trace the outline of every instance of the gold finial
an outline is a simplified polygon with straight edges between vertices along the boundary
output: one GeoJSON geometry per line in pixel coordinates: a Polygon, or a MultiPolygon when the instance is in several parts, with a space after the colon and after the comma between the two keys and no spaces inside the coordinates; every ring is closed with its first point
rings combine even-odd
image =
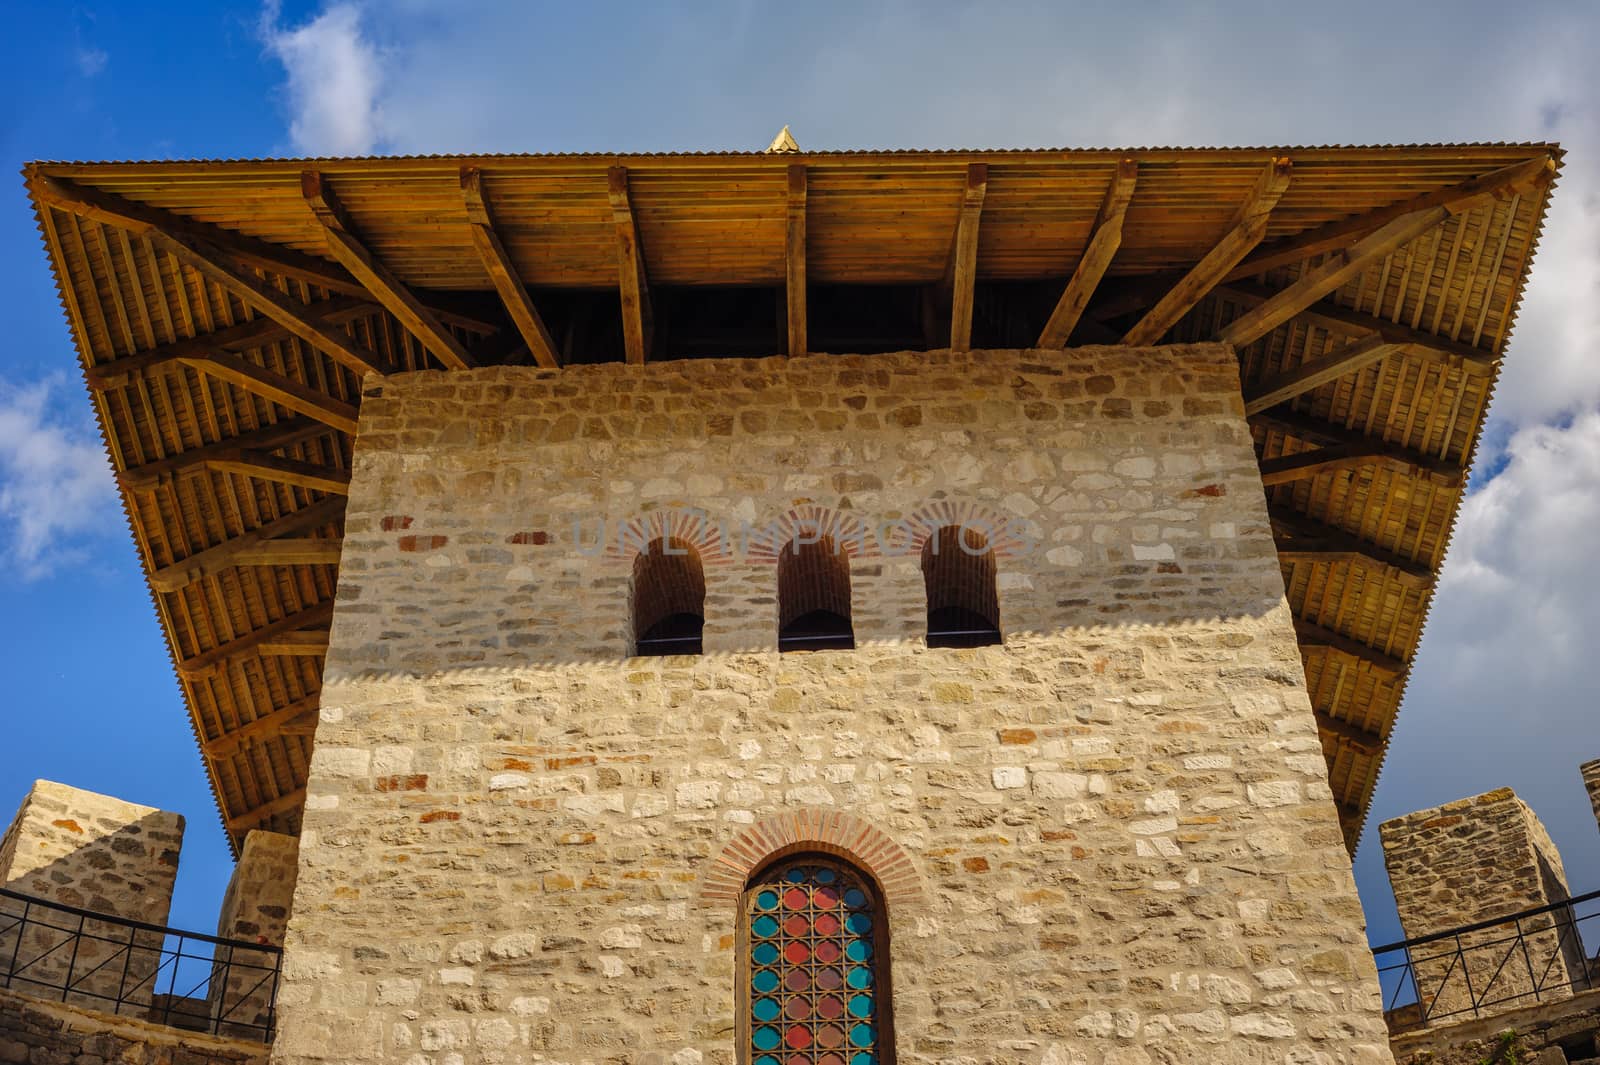
{"type": "Polygon", "coordinates": [[[801,150],[790,131],[788,126],[784,125],[782,129],[765,150],[768,153],[797,153],[801,150]]]}

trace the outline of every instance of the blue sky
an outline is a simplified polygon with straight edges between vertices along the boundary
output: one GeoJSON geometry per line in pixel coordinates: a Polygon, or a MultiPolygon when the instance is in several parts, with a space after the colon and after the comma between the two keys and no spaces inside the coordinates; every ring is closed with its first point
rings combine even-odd
{"type": "MultiPolygon", "coordinates": [[[[0,114],[0,147],[14,174],[24,161],[387,152],[758,149],[786,122],[807,148],[1111,146],[1561,139],[1570,152],[1491,418],[1356,869],[1376,940],[1398,935],[1374,831],[1379,819],[1508,784],[1534,805],[1561,845],[1574,890],[1600,889],[1600,841],[1577,775],[1577,762],[1600,756],[1600,705],[1591,666],[1600,626],[1600,576],[1592,552],[1600,517],[1600,160],[1600,14],[1587,4],[1426,4],[1348,3],[1297,19],[1291,5],[984,3],[551,5],[473,0],[68,5],[11,0],[0,39],[8,111],[0,114]]],[[[0,283],[11,340],[0,354],[0,627],[10,687],[0,738],[0,818],[42,776],[185,813],[190,823],[172,922],[210,929],[230,867],[225,844],[97,436],[20,180],[0,185],[0,283]]]]}

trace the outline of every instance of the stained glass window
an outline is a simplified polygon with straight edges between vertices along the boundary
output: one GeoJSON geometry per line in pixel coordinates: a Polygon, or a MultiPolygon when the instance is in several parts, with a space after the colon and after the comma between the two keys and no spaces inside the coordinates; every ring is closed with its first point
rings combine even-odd
{"type": "Polygon", "coordinates": [[[747,991],[750,1065],[887,1065],[884,1011],[888,1000],[880,975],[886,971],[882,910],[865,878],[848,866],[826,858],[809,856],[781,863],[755,879],[745,896],[748,937],[747,991]]]}

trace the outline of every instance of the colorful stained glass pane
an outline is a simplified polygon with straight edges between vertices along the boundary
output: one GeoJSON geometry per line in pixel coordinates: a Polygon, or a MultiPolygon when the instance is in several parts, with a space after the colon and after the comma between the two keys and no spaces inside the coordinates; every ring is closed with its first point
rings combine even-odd
{"type": "Polygon", "coordinates": [[[751,1048],[753,1065],[878,1065],[877,991],[872,969],[876,903],[860,875],[825,858],[798,858],[767,872],[749,894],[751,1048]]]}

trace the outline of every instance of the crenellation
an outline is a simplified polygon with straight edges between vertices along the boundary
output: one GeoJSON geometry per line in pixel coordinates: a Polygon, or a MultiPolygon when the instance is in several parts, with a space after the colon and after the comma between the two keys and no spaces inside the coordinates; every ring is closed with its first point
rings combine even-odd
{"type": "Polygon", "coordinates": [[[898,1061],[935,1061],[982,1049],[1002,1060],[1257,1060],[1262,1054],[1353,1062],[1388,1060],[1375,977],[1305,685],[1229,348],[1201,346],[806,357],[396,375],[366,389],[341,573],[288,940],[276,1061],[561,1058],[735,1062],[740,878],[792,846],[849,856],[886,891],[898,1061]],[[918,536],[955,520],[983,527],[995,551],[1003,645],[930,649],[918,536]],[[629,659],[632,556],[656,534],[686,529],[704,550],[705,655],[629,659]],[[777,551],[811,525],[848,544],[854,650],[778,653],[777,551]]]}

